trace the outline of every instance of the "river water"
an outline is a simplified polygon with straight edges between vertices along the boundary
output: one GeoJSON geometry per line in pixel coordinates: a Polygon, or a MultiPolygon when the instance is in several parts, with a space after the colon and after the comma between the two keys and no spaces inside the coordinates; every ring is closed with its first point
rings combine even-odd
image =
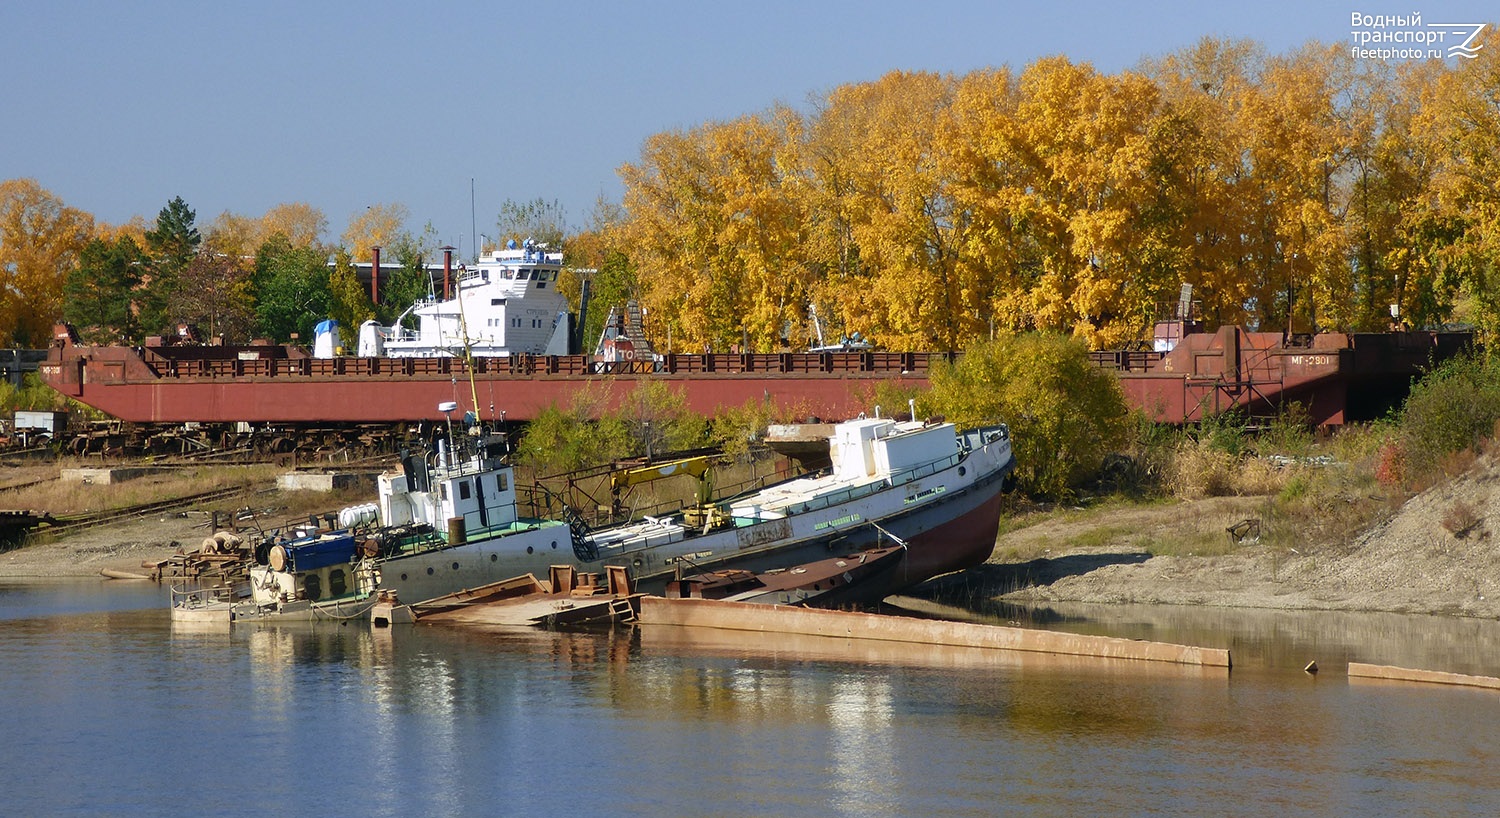
{"type": "Polygon", "coordinates": [[[1385,615],[1246,612],[1196,608],[1090,607],[987,610],[993,621],[1230,648],[1236,665],[1229,674],[1145,663],[1049,659],[992,652],[881,646],[651,629],[590,633],[486,632],[431,625],[377,630],[362,624],[186,628],[169,622],[163,590],[140,582],[0,584],[0,815],[600,816],[1381,815],[1496,815],[1500,809],[1500,693],[1487,690],[1353,681],[1343,674],[1349,660],[1500,674],[1500,626],[1493,622],[1385,615]],[[1316,676],[1301,670],[1312,659],[1323,668],[1316,676]]]}

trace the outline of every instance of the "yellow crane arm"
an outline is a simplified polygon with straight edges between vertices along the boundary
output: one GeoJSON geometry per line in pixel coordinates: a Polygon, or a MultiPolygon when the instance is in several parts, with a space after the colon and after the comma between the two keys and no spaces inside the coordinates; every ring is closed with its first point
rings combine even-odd
{"type": "Polygon", "coordinates": [[[686,474],[702,480],[712,467],[713,456],[700,456],[681,459],[653,465],[618,471],[611,476],[611,486],[616,492],[629,487],[670,477],[686,474]]]}

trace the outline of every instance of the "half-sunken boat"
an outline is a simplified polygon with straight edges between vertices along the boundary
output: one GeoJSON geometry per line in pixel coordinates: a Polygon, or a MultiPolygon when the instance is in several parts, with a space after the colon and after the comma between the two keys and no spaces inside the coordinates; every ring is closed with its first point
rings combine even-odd
{"type": "Polygon", "coordinates": [[[857,552],[804,564],[757,573],[735,568],[689,575],[669,582],[664,595],[668,598],[697,598],[751,603],[820,607],[836,606],[864,596],[862,587],[865,583],[878,582],[880,575],[899,566],[905,544],[857,552]]]}
{"type": "Polygon", "coordinates": [[[338,515],[343,528],[327,533],[297,532],[258,545],[249,588],[211,598],[200,591],[174,601],[174,615],[186,619],[310,618],[358,616],[384,594],[412,604],[524,574],[547,575],[552,566],[564,564],[597,573],[624,566],[638,589],[655,593],[680,574],[729,569],[763,572],[904,542],[897,561],[858,584],[858,598],[875,600],[925,579],[982,563],[992,551],[998,528],[1002,493],[1015,466],[1007,428],[1002,425],[959,432],[951,423],[862,418],[836,424],[829,440],[831,468],[732,497],[692,505],[677,512],[592,530],[571,511],[551,518],[521,517],[515,481],[502,439],[473,424],[467,433],[440,439],[432,451],[403,457],[401,470],[379,476],[377,502],[346,509],[338,515]]]}

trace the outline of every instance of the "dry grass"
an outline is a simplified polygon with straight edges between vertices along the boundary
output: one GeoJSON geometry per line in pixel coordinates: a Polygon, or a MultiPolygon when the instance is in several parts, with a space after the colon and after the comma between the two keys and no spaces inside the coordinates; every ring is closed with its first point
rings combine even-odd
{"type": "Polygon", "coordinates": [[[1203,556],[1227,553],[1252,543],[1233,541],[1226,529],[1248,517],[1261,517],[1268,497],[1209,498],[1197,501],[1140,501],[1113,495],[1089,507],[1056,507],[1044,510],[1032,509],[1002,517],[1001,530],[992,561],[1016,563],[1073,551],[1137,553],[1156,555],[1203,556]]]}
{"type": "Polygon", "coordinates": [[[1115,495],[1089,508],[1027,514],[1021,520],[1009,515],[1003,522],[996,555],[998,559],[1025,560],[1074,548],[1178,556],[1214,556],[1256,546],[1307,553],[1347,547],[1379,520],[1389,517],[1408,495],[1382,487],[1375,479],[1373,465],[1382,438],[1380,430],[1355,430],[1317,441],[1304,449],[1295,461],[1235,455],[1206,443],[1186,442],[1173,447],[1162,461],[1163,497],[1140,503],[1115,495]],[[1226,529],[1248,519],[1258,520],[1259,536],[1236,540],[1226,529]]]}
{"type": "MultiPolygon", "coordinates": [[[[51,476],[46,482],[9,491],[0,496],[0,504],[7,508],[49,512],[59,516],[103,511],[169,499],[222,488],[271,486],[285,469],[269,464],[242,466],[217,465],[182,468],[117,483],[97,484],[61,480],[58,476],[63,468],[73,466],[65,463],[48,467],[51,472],[33,472],[27,479],[51,476]]],[[[8,479],[7,484],[14,485],[22,480],[8,479]]],[[[326,501],[329,495],[320,495],[326,501]]]]}
{"type": "Polygon", "coordinates": [[[1465,448],[1444,456],[1439,462],[1439,468],[1443,475],[1450,479],[1455,478],[1471,470],[1479,456],[1475,448],[1465,448]]]}
{"type": "Polygon", "coordinates": [[[1251,457],[1238,457],[1224,451],[1196,444],[1189,444],[1178,448],[1165,470],[1165,488],[1174,498],[1191,500],[1212,497],[1265,495],[1279,493],[1298,470],[1279,466],[1267,460],[1251,457]]]}

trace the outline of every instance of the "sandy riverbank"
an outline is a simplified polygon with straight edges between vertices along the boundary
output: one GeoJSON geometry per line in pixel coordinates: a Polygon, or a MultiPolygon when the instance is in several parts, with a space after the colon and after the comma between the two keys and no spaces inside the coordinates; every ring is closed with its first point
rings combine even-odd
{"type": "Polygon", "coordinates": [[[1226,527],[1258,515],[1266,499],[1250,497],[1220,498],[1116,510],[1107,515],[1063,516],[1001,535],[993,560],[977,569],[937,580],[926,594],[956,601],[1003,599],[1020,603],[1078,602],[1201,605],[1257,608],[1426,613],[1481,617],[1500,617],[1500,544],[1491,535],[1500,525],[1500,460],[1487,454],[1462,476],[1417,495],[1349,543],[1269,546],[1257,543],[1238,546],[1227,554],[1154,556],[1138,544],[1144,539],[1186,528],[1214,530],[1227,538],[1226,527]],[[1470,519],[1471,527],[1455,526],[1454,517],[1470,519]],[[1102,536],[1100,531],[1127,532],[1127,536],[1102,536]]]}
{"type": "Polygon", "coordinates": [[[56,541],[35,543],[0,553],[0,578],[19,579],[102,578],[101,570],[145,574],[142,563],[165,559],[181,548],[187,551],[196,550],[205,536],[210,533],[202,515],[164,515],[85,530],[56,541]]]}

